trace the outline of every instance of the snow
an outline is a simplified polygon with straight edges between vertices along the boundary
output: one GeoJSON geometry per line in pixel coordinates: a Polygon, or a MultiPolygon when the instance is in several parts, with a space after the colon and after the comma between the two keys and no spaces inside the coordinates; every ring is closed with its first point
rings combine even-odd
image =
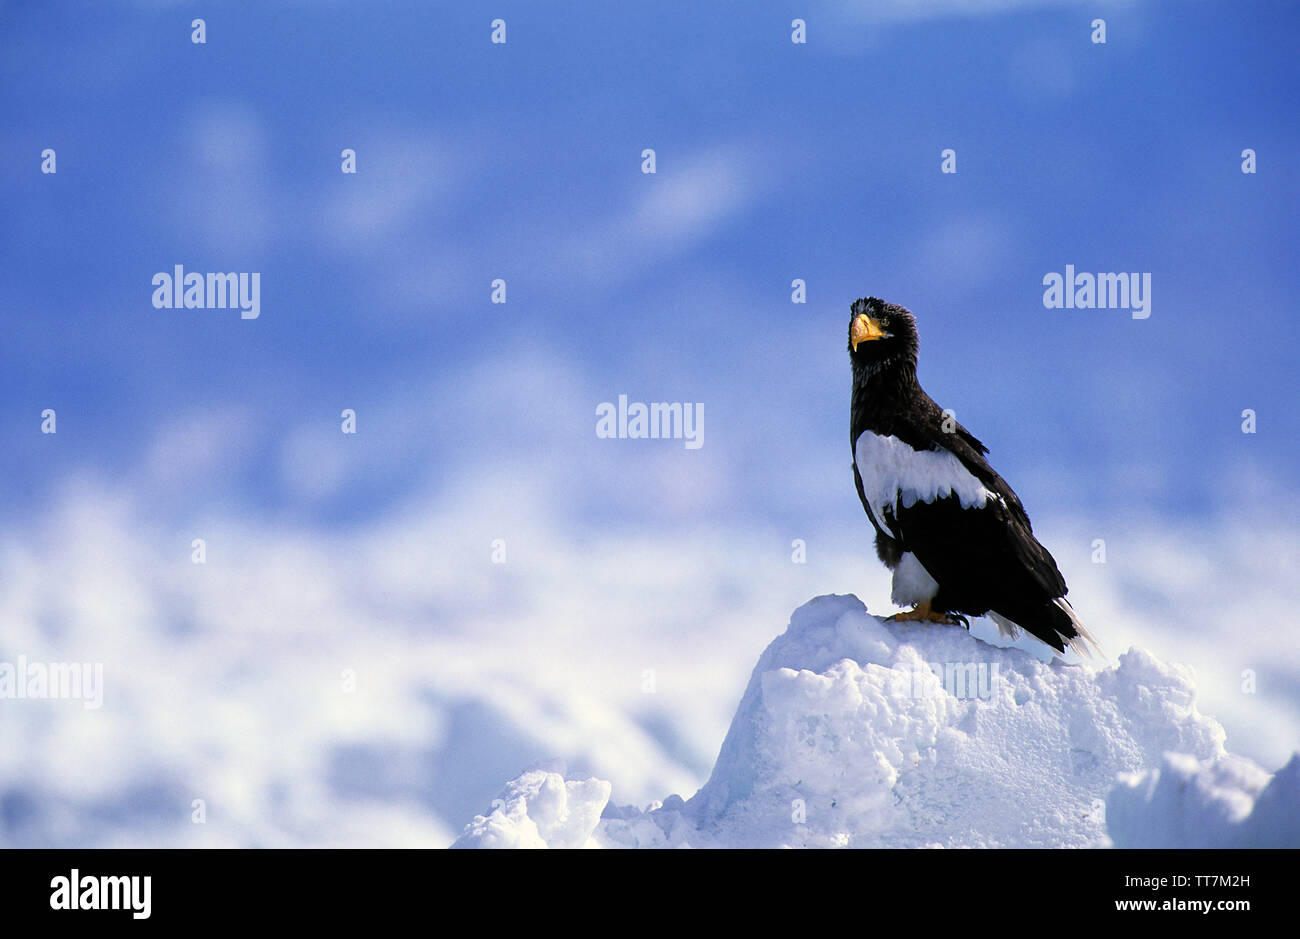
{"type": "MultiPolygon", "coordinates": [[[[613,799],[664,836],[642,809],[671,792],[691,797],[708,779],[756,660],[799,601],[848,586],[887,613],[890,571],[874,559],[861,515],[843,511],[845,491],[814,461],[798,474],[800,492],[836,492],[834,518],[803,506],[796,529],[729,518],[720,489],[700,489],[691,474],[644,477],[630,490],[606,483],[640,471],[614,452],[547,450],[560,460],[462,465],[435,486],[340,526],[322,525],[309,510],[262,516],[222,485],[231,452],[261,453],[233,417],[227,429],[162,436],[156,449],[212,458],[205,471],[151,465],[113,481],[93,471],[53,484],[48,499],[14,503],[0,539],[0,661],[104,663],[103,707],[87,711],[79,701],[0,701],[0,847],[428,847],[448,845],[521,769],[549,756],[612,784],[613,799]],[[605,506],[649,489],[681,491],[663,526],[648,528],[625,506],[618,525],[591,526],[566,505],[558,481],[576,478],[605,506]],[[490,538],[509,541],[508,564],[490,561],[490,538]],[[191,538],[207,538],[207,564],[190,563],[191,538]],[[791,537],[807,539],[806,562],[791,563],[791,537]]],[[[1040,522],[1085,615],[1113,654],[1137,644],[1195,664],[1197,706],[1224,722],[1232,749],[1271,769],[1285,765],[1300,738],[1300,642],[1282,624],[1294,606],[1300,535],[1282,510],[1264,516],[1240,505],[1221,522],[1148,516],[1040,522]],[[1089,563],[1092,539],[1105,533],[1111,562],[1089,563]]],[[[448,414],[471,414],[473,401],[498,395],[492,414],[519,440],[537,418],[510,423],[518,399],[492,382],[457,373],[409,398],[459,402],[448,414]]],[[[561,393],[562,413],[577,413],[600,389],[561,393]]],[[[990,620],[973,619],[972,634],[1005,645],[990,620]]],[[[533,370],[528,381],[562,387],[561,375],[533,370]]],[[[1051,659],[1044,644],[1022,638],[1022,653],[1051,659]]],[[[396,407],[389,437],[399,441],[406,412],[396,407]]],[[[353,467],[348,486],[372,477],[353,467]]],[[[706,473],[726,481],[722,461],[706,473]]],[[[628,820],[647,844],[656,836],[628,820]]]]}
{"type": "Polygon", "coordinates": [[[609,804],[611,787],[599,780],[534,769],[508,785],[493,811],[473,819],[457,846],[722,847],[1121,847],[1300,845],[1295,812],[1300,785],[1300,756],[1275,776],[1227,750],[1220,723],[1197,711],[1193,673],[1134,647],[1105,668],[1043,661],[1019,649],[993,646],[959,628],[883,621],[852,596],[821,596],[796,609],[788,628],[760,656],[708,782],[687,802],[675,795],[643,809],[609,804]]]}
{"type": "Polygon", "coordinates": [[[1124,776],[1110,794],[1107,807],[1115,847],[1174,848],[1239,847],[1280,848],[1300,846],[1300,754],[1272,776],[1248,759],[1230,755],[1202,762],[1187,754],[1167,753],[1160,766],[1141,774],[1124,776]]]}
{"type": "Polygon", "coordinates": [[[611,792],[611,783],[595,779],[565,780],[560,774],[534,769],[510,783],[497,801],[497,810],[487,817],[479,815],[453,847],[506,848],[574,848],[587,846],[611,792]]]}

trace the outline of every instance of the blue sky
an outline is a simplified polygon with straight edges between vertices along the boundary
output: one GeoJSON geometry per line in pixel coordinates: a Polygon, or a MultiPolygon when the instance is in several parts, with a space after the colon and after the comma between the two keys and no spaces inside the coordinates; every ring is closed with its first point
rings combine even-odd
{"type": "MultiPolygon", "coordinates": [[[[1046,496],[1080,511],[1133,499],[1173,512],[1213,512],[1225,473],[1249,460],[1294,489],[1291,323],[1295,178],[1289,171],[1297,80],[1283,36],[1297,21],[1291,5],[1106,5],[1108,43],[1092,45],[1086,15],[1072,5],[1029,5],[1021,13],[882,23],[811,8],[808,45],[790,44],[787,14],[707,4],[681,11],[506,3],[507,45],[488,44],[480,12],[422,4],[213,5],[206,46],[188,42],[190,5],[5,7],[5,307],[10,313],[2,381],[11,438],[4,472],[28,488],[48,484],[51,446],[20,429],[56,402],[78,452],[54,457],[124,469],[140,432],[179,413],[241,402],[270,423],[371,399],[396,381],[480,362],[512,382],[511,359],[525,351],[566,357],[602,386],[640,399],[708,401],[719,447],[733,428],[767,437],[771,449],[745,457],[754,490],[778,473],[785,426],[768,409],[785,407],[826,446],[845,444],[844,312],[852,298],[872,293],[908,305],[921,319],[923,383],[993,447],[1008,476],[1068,473],[1046,496]],[[153,310],[149,277],[180,262],[192,270],[261,270],[266,314],[247,324],[218,312],[153,310]],[[1119,311],[1044,310],[1041,277],[1069,263],[1088,271],[1151,271],[1154,315],[1135,322],[1119,311]],[[509,305],[492,306],[487,284],[499,275],[509,282],[509,305]],[[359,150],[358,176],[338,172],[342,146],[359,150]],[[1260,434],[1242,438],[1239,412],[1258,411],[1260,434]],[[57,149],[58,175],[36,172],[44,147],[57,149]],[[807,306],[788,302],[793,277],[809,282],[807,306]],[[639,173],[642,148],[656,148],[659,174],[639,173]],[[939,174],[940,150],[957,150],[958,174],[939,174]],[[1259,152],[1260,173],[1240,173],[1240,150],[1259,152]]],[[[255,465],[231,484],[235,495],[274,507],[283,495],[255,465]]],[[[437,426],[420,427],[431,461],[447,456],[437,426]]],[[[573,414],[573,431],[588,439],[591,414],[573,414]]],[[[474,448],[496,446],[489,424],[474,448]]]]}
{"type": "MultiPolygon", "coordinates": [[[[1267,530],[1267,598],[1236,596],[1244,612],[1295,617],[1289,562],[1300,490],[1295,362],[1297,11],[1291,3],[949,3],[931,4],[536,4],[267,3],[0,4],[0,302],[7,340],[0,348],[0,472],[15,495],[0,510],[11,543],[33,555],[71,538],[96,501],[126,506],[100,529],[103,551],[146,524],[186,545],[193,532],[257,525],[266,537],[361,538],[429,503],[428,551],[477,556],[499,535],[528,557],[570,558],[498,595],[488,580],[421,602],[437,635],[460,635],[471,607],[488,623],[510,618],[539,589],[561,597],[538,618],[558,630],[591,614],[562,599],[592,577],[590,544],[652,569],[663,594],[628,592],[675,624],[689,619],[689,589],[720,603],[744,594],[753,537],[786,569],[792,537],[837,565],[783,584],[726,668],[705,727],[715,733],[760,647],[812,591],[859,592],[886,601],[849,469],[846,315],[851,300],[871,294],[908,306],[919,318],[923,386],[987,444],[1074,584],[1096,581],[1090,542],[1106,537],[1130,607],[1169,596],[1160,565],[1197,563],[1209,588],[1227,597],[1251,564],[1248,544],[1227,559],[1224,531],[1267,530]],[[705,445],[597,439],[595,408],[618,398],[704,404],[705,445]],[[191,271],[260,271],[262,312],[153,309],[151,277],[178,264],[191,271]],[[1070,264],[1082,271],[1151,272],[1152,312],[1044,309],[1042,277],[1070,264]],[[689,551],[704,551],[704,580],[673,567],[689,551]],[[357,409],[359,434],[339,434],[341,409],[357,409]],[[39,434],[42,409],[58,411],[58,435],[39,434]],[[207,19],[207,44],[189,42],[193,16],[207,19]],[[808,43],[790,43],[792,17],[807,20],[808,43]],[[358,174],[340,173],[342,148],[357,150],[358,174]],[[493,17],[507,20],[507,44],[489,42],[493,17]],[[40,173],[40,152],[56,149],[58,173],[40,173]],[[508,303],[489,302],[495,277],[508,281],[508,303]],[[792,279],[807,281],[807,304],[790,303],[792,279]],[[1095,16],[1107,19],[1107,43],[1089,41],[1095,16]],[[1258,173],[1240,172],[1243,148],[1258,152],[1258,173]],[[939,172],[944,148],[957,151],[957,174],[939,172]],[[641,173],[642,149],[656,150],[657,174],[641,173]],[[1257,411],[1258,433],[1240,432],[1244,408],[1257,411]]],[[[1252,652],[1284,699],[1300,687],[1300,656],[1293,640],[1266,662],[1268,624],[1251,620],[1252,652]]],[[[663,745],[694,712],[684,703],[643,721],[663,745]]],[[[1182,609],[1154,615],[1170,632],[1109,629],[1120,640],[1170,636],[1182,609]]],[[[688,782],[714,746],[703,731],[694,757],[676,752],[688,782]]],[[[81,635],[49,612],[36,616],[52,634],[81,635]]],[[[1259,758],[1279,756],[1294,740],[1252,744],[1259,758]]],[[[1204,622],[1206,661],[1226,640],[1204,622]]]]}

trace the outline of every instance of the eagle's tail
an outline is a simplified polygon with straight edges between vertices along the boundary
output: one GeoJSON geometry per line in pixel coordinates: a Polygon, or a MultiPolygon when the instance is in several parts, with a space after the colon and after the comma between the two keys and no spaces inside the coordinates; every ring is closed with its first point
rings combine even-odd
{"type": "MultiPolygon", "coordinates": [[[[1099,642],[1077,616],[1068,601],[1063,597],[1058,597],[1048,603],[1046,609],[1046,623],[1027,630],[1060,653],[1068,647],[1081,656],[1091,658],[1095,652],[1104,658],[1104,653],[1099,642]]],[[[988,614],[998,628],[1000,635],[1015,640],[1026,627],[992,610],[988,614]]]]}
{"type": "Polygon", "coordinates": [[[1054,598],[1053,605],[1064,617],[1058,617],[1054,627],[1059,636],[1065,639],[1068,646],[1081,656],[1092,658],[1094,650],[1099,656],[1105,657],[1104,651],[1096,638],[1077,616],[1068,601],[1063,597],[1054,598]]]}

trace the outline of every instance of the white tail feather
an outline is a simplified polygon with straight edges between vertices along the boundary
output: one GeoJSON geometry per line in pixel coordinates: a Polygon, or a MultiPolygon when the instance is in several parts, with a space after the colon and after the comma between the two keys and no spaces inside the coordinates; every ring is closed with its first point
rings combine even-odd
{"type": "Polygon", "coordinates": [[[989,611],[988,616],[994,622],[998,629],[1000,636],[1011,639],[1013,642],[1020,637],[1021,629],[1017,624],[995,612],[989,611]]]}
{"type": "MultiPolygon", "coordinates": [[[[1082,657],[1092,658],[1094,651],[1104,658],[1105,654],[1096,638],[1079,619],[1068,602],[1063,598],[1055,598],[1054,603],[1068,615],[1078,635],[1065,640],[1066,646],[1082,657]]],[[[995,612],[989,611],[987,615],[996,625],[1000,635],[1015,641],[1019,638],[1023,630],[1019,625],[995,612]]]]}
{"type": "Polygon", "coordinates": [[[1096,638],[1079,619],[1068,602],[1063,597],[1054,599],[1055,604],[1068,615],[1078,635],[1068,639],[1066,645],[1080,655],[1091,658],[1094,650],[1099,655],[1105,658],[1105,654],[1096,638]]]}

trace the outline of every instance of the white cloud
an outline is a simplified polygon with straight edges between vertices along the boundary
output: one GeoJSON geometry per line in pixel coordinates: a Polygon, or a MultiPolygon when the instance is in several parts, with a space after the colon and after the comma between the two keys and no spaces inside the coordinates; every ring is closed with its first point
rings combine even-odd
{"type": "Polygon", "coordinates": [[[928,273],[936,280],[974,286],[1001,277],[1010,265],[1018,242],[1007,223],[990,216],[953,215],[933,226],[915,245],[916,259],[915,266],[918,274],[928,273]]]}
{"type": "MultiPolygon", "coordinates": [[[[833,4],[832,11],[847,19],[865,23],[899,23],[956,18],[986,17],[1044,8],[1079,7],[1085,5],[1079,0],[854,0],[854,2],[833,4]]],[[[1127,5],[1128,0],[1100,0],[1092,8],[1108,12],[1118,5],[1127,5]]]]}
{"type": "Polygon", "coordinates": [[[716,232],[751,203],[766,184],[754,168],[760,162],[734,143],[691,154],[657,153],[657,173],[637,176],[624,195],[622,206],[603,220],[590,224],[560,243],[555,263],[562,269],[575,271],[587,280],[613,285],[663,259],[683,252],[716,232]]]}
{"type": "Polygon", "coordinates": [[[192,158],[201,168],[218,171],[248,171],[265,160],[265,143],[262,125],[250,107],[234,101],[212,100],[198,103],[189,114],[188,140],[192,158]]]}
{"type": "Polygon", "coordinates": [[[184,419],[172,422],[160,428],[144,457],[142,471],[150,477],[152,485],[167,487],[191,487],[210,478],[224,466],[240,462],[247,454],[256,441],[254,424],[248,412],[241,408],[218,408],[210,411],[186,415],[184,419]]]}
{"type": "Polygon", "coordinates": [[[382,127],[373,127],[346,134],[330,157],[335,165],[327,185],[318,193],[319,223],[316,231],[328,248],[347,256],[372,256],[392,251],[399,239],[409,238],[415,230],[438,223],[438,212],[465,186],[465,143],[454,146],[448,140],[425,131],[382,127]],[[339,168],[343,148],[351,148],[357,153],[357,173],[344,175],[339,168]]]}
{"type": "MultiPolygon", "coordinates": [[[[424,438],[401,431],[438,413],[448,445],[431,474],[397,504],[341,529],[262,516],[198,486],[187,502],[174,482],[160,511],[156,482],[182,472],[187,439],[195,443],[198,473],[243,425],[238,416],[180,422],[144,451],[139,471],[114,480],[69,479],[56,500],[0,541],[0,624],[9,652],[49,661],[103,661],[105,705],[93,713],[72,702],[1,702],[0,793],[33,810],[0,832],[8,844],[441,844],[509,778],[535,759],[554,756],[613,781],[625,802],[694,791],[712,761],[755,658],[798,604],[816,594],[855,592],[876,612],[888,611],[889,575],[876,560],[843,457],[841,489],[823,485],[781,496],[785,505],[804,501],[798,532],[767,522],[727,463],[762,427],[738,424],[695,490],[686,451],[637,447],[658,441],[595,441],[594,406],[601,392],[552,355],[522,353],[508,382],[487,362],[429,380],[397,381],[359,411],[361,433],[394,445],[368,448],[334,480],[335,493],[362,492],[377,473],[423,460],[424,438]],[[188,821],[192,798],[207,799],[212,822],[205,828],[188,821]],[[208,564],[190,564],[190,539],[207,539],[208,564]],[[808,539],[808,564],[791,564],[790,540],[808,539]],[[492,426],[502,445],[484,452],[482,426],[492,426]],[[492,541],[506,541],[507,563],[491,563],[492,541]],[[734,500],[727,510],[705,514],[714,498],[734,500]],[[544,387],[548,393],[521,399],[518,387],[544,387]],[[356,678],[355,693],[341,689],[345,670],[356,678]]],[[[1146,518],[1039,521],[1037,530],[1062,563],[1076,607],[1113,656],[1135,643],[1197,668],[1204,710],[1225,722],[1230,746],[1271,768],[1300,738],[1300,649],[1291,629],[1300,541],[1284,504],[1273,517],[1233,511],[1212,524],[1146,518]],[[1086,548],[1099,533],[1108,539],[1108,564],[1089,565],[1086,548]],[[1259,671],[1258,693],[1240,692],[1241,668],[1259,671]]],[[[284,446],[310,465],[312,431],[297,428],[284,446]]]]}

